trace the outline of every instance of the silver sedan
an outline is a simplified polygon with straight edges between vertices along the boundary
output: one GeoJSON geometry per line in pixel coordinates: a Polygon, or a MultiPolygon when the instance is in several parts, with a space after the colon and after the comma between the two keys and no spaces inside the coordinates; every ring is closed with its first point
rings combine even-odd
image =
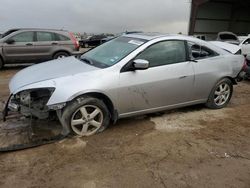
{"type": "Polygon", "coordinates": [[[81,136],[88,136],[104,130],[110,124],[121,118],[155,112],[197,104],[204,103],[208,108],[219,109],[225,107],[231,99],[236,78],[242,69],[244,61],[244,57],[240,55],[235,55],[211,44],[195,38],[181,35],[166,35],[147,33],[140,33],[121,36],[87,52],[78,59],[71,57],[47,62],[29,67],[21,71],[14,76],[9,85],[11,96],[5,111],[5,117],[8,110],[20,111],[25,116],[35,116],[41,119],[46,119],[55,111],[63,127],[63,135],[72,132],[81,136]]]}

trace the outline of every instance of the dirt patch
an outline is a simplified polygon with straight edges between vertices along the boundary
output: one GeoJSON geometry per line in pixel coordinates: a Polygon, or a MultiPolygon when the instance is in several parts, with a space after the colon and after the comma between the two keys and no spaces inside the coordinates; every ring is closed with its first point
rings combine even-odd
{"type": "MultiPolygon", "coordinates": [[[[250,106],[250,82],[243,82],[236,86],[231,103],[227,108],[220,110],[208,110],[202,105],[195,106],[167,112],[159,115],[151,115],[125,119],[121,120],[115,125],[110,126],[105,132],[86,138],[74,138],[36,148],[15,152],[0,154],[0,187],[89,187],[93,188],[104,187],[221,187],[250,187],[250,116],[249,112],[250,106]]],[[[5,100],[8,95],[7,82],[16,70],[7,70],[0,73],[0,79],[6,79],[0,87],[0,100],[5,100]]]]}

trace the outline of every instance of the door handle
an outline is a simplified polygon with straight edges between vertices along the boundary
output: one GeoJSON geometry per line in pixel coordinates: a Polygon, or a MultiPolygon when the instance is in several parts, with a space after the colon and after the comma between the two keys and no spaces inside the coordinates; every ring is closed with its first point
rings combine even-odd
{"type": "Polygon", "coordinates": [[[58,43],[57,42],[53,42],[52,45],[57,45],[58,43]]]}
{"type": "Polygon", "coordinates": [[[179,77],[179,79],[183,79],[187,77],[188,76],[183,76],[179,77]]]}
{"type": "Polygon", "coordinates": [[[27,43],[26,46],[32,46],[34,44],[30,43],[27,43]]]}

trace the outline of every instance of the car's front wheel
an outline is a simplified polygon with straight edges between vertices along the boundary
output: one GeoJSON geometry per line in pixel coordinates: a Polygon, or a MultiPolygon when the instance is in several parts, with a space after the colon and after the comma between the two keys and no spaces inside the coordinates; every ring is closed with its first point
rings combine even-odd
{"type": "Polygon", "coordinates": [[[223,78],[225,79],[220,80],[215,86],[212,90],[209,96],[209,98],[206,104],[207,107],[214,109],[219,109],[225,107],[229,102],[232,96],[233,90],[233,85],[231,80],[227,78],[223,78]]]}
{"type": "Polygon", "coordinates": [[[89,136],[102,131],[109,125],[110,119],[110,114],[107,107],[106,106],[102,100],[95,98],[89,97],[85,96],[87,97],[82,97],[78,98],[71,103],[67,106],[65,108],[62,114],[62,120],[67,124],[69,128],[75,135],[84,136],[89,136]]]}

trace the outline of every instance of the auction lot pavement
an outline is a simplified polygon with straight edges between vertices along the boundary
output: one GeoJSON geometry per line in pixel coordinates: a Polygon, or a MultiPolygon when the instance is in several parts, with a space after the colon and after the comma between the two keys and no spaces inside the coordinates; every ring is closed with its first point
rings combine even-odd
{"type": "MultiPolygon", "coordinates": [[[[216,187],[220,188],[227,187],[250,187],[250,81],[244,81],[235,87],[234,93],[231,101],[227,108],[220,110],[210,110],[201,105],[166,112],[162,114],[156,114],[119,120],[117,124],[110,126],[105,132],[86,138],[73,138],[31,149],[7,153],[0,153],[0,187],[8,188],[19,187],[31,188],[38,187],[84,187],[88,188],[111,187],[198,187],[216,187]]],[[[23,67],[10,67],[0,72],[0,104],[7,99],[9,93],[7,85],[12,76],[23,67]]],[[[5,125],[1,122],[0,127],[5,125]]]]}

